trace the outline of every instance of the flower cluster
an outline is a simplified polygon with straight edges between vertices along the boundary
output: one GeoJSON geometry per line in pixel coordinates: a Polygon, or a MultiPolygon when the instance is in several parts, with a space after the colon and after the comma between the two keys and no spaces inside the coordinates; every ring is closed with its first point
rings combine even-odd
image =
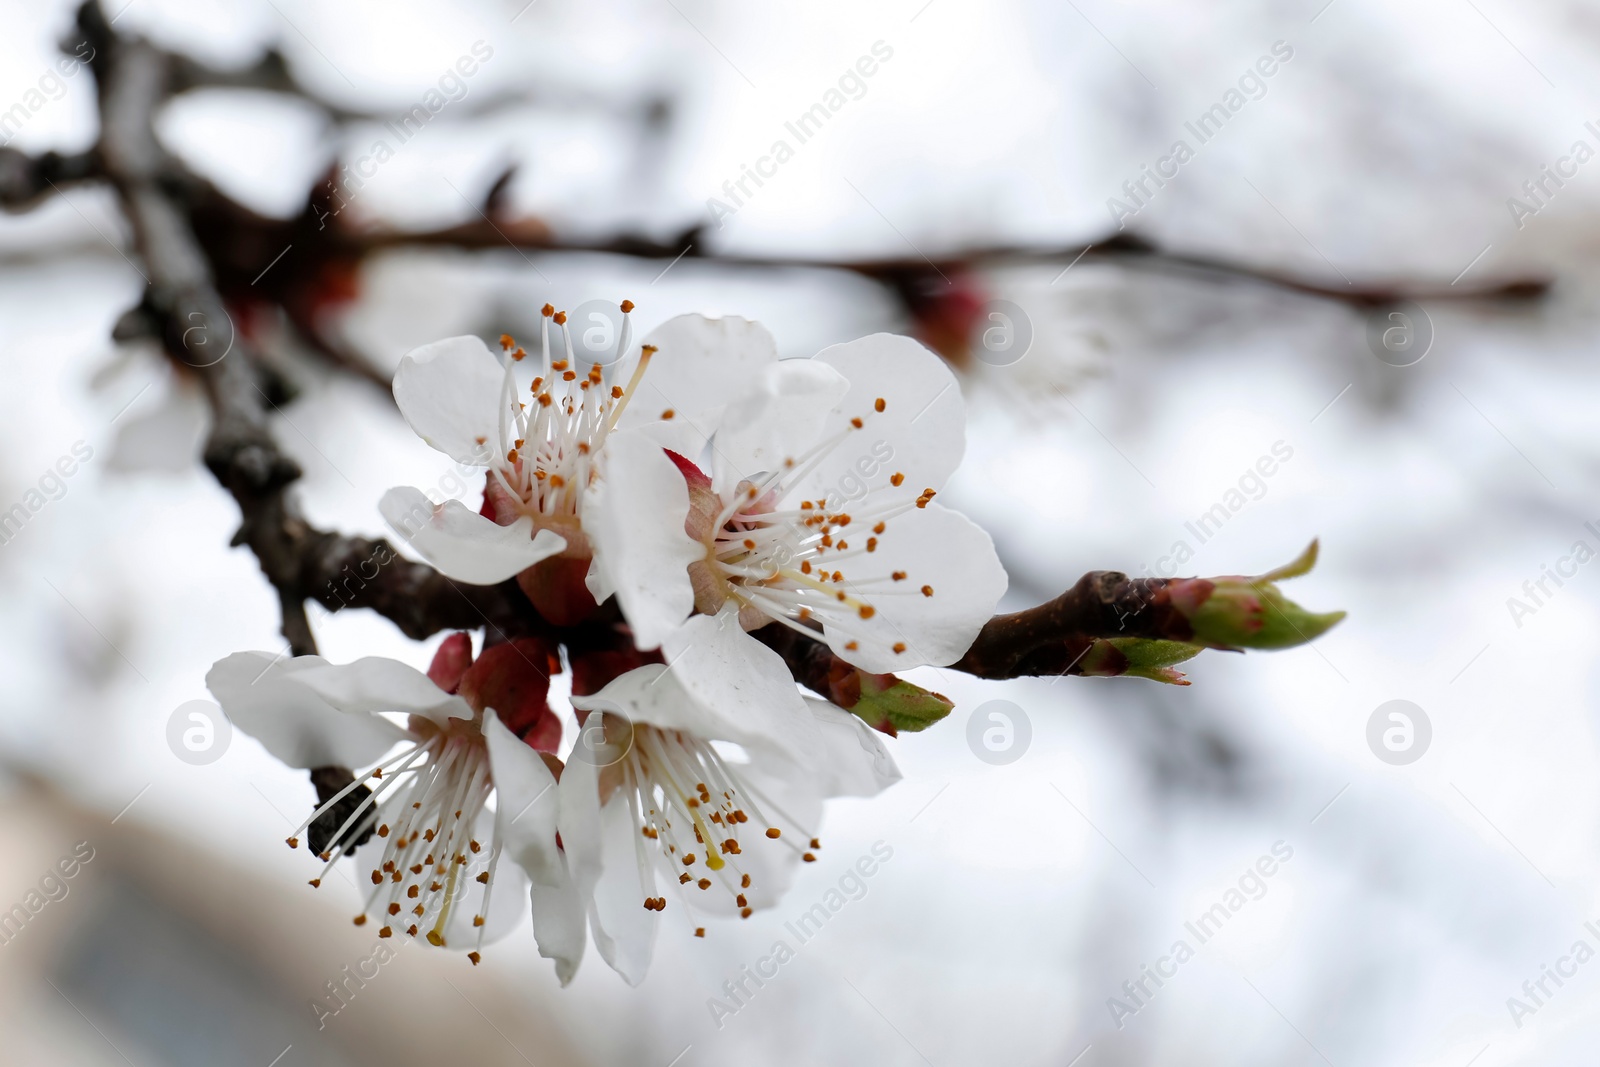
{"type": "Polygon", "coordinates": [[[536,357],[505,336],[498,355],[476,337],[447,338],[406,355],[394,379],[394,396],[409,426],[439,452],[486,469],[482,509],[431,501],[415,487],[389,490],[379,509],[410,546],[452,580],[479,585],[515,580],[534,610],[528,634],[488,633],[476,657],[468,633],[447,636],[426,673],[384,658],[339,665],[249,651],[219,661],[206,680],[233,722],[288,765],[312,769],[322,803],[288,841],[331,863],[352,856],[369,891],[356,923],[471,955],[512,928],[529,900],[539,950],[569,982],[589,942],[631,984],[644,978],[661,918],[675,912],[693,936],[706,936],[706,916],[750,914],[777,901],[800,863],[814,860],[825,799],[876,794],[900,777],[881,735],[853,713],[807,694],[758,632],[784,626],[819,642],[865,679],[962,657],[1007,586],[988,534],[935,499],[964,452],[964,406],[945,362],[911,339],[881,334],[828,348],[813,358],[780,360],[771,335],[747,319],[679,316],[632,347],[628,302],[612,358],[581,365],[564,315],[546,305],[536,357]],[[568,738],[548,705],[549,674],[570,668],[578,731],[568,738]]]}

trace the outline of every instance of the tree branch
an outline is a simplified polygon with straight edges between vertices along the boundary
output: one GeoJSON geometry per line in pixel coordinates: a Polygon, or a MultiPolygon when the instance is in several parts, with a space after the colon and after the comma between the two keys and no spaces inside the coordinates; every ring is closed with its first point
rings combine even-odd
{"type": "Polygon", "coordinates": [[[1047,603],[1026,610],[994,617],[983,628],[965,655],[952,667],[982,678],[1001,679],[1023,676],[1084,673],[1086,655],[1095,641],[1129,638],[1189,642],[1195,637],[1192,623],[1172,605],[1169,589],[1174,579],[1132,578],[1117,571],[1095,571],[1085,574],[1073,587],[1047,603]]]}
{"type": "Polygon", "coordinates": [[[97,148],[71,155],[50,151],[38,156],[30,156],[16,149],[0,147],[0,208],[10,212],[28,211],[63,186],[92,180],[103,177],[97,148]]]}

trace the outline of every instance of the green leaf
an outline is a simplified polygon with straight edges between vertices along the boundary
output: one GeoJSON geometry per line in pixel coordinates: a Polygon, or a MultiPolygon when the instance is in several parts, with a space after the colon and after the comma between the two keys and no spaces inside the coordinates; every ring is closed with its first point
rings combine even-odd
{"type": "Polygon", "coordinates": [[[877,675],[860,672],[861,698],[849,709],[873,727],[891,733],[920,731],[947,716],[955,705],[949,699],[891,675],[877,675]]]}

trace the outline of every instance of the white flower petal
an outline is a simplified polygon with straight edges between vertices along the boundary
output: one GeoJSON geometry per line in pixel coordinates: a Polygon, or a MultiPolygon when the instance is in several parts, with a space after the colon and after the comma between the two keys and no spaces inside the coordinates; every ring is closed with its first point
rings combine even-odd
{"type": "Polygon", "coordinates": [[[300,670],[295,680],[335,707],[348,713],[402,712],[424,716],[445,727],[451,718],[471,719],[473,711],[462,698],[445,693],[423,673],[399,661],[382,657],[366,657],[347,664],[323,664],[300,670]]]}
{"type": "Polygon", "coordinates": [[[555,778],[538,753],[510,732],[492,709],[484,713],[483,730],[489,753],[491,774],[496,790],[496,830],[505,858],[519,865],[537,882],[553,888],[567,882],[565,867],[555,841],[559,808],[555,778]]]}
{"type": "MultiPolygon", "coordinates": [[[[659,326],[643,342],[658,349],[619,423],[620,428],[636,428],[659,422],[650,430],[662,443],[691,459],[696,458],[715,429],[723,407],[746,392],[764,366],[777,361],[776,343],[769,332],[758,323],[735,317],[712,319],[694,314],[678,316],[659,326]],[[673,417],[662,421],[669,410],[673,417]]],[[[619,377],[625,382],[633,361],[619,377]]]]}
{"type": "Polygon", "coordinates": [[[558,825],[567,869],[581,895],[588,895],[598,877],[602,859],[599,842],[599,768],[590,760],[569,757],[558,784],[558,825]]]}
{"type": "Polygon", "coordinates": [[[840,658],[869,671],[883,673],[925,664],[946,665],[963,656],[1007,589],[1007,577],[987,533],[964,516],[932,502],[889,519],[875,552],[858,555],[846,564],[844,588],[875,609],[868,620],[844,604],[816,609],[827,643],[840,658]],[[931,597],[920,592],[925,585],[933,591],[931,597]],[[902,572],[906,577],[896,582],[893,573],[902,572]],[[905,646],[902,652],[892,650],[897,643],[905,646]],[[854,640],[859,648],[846,647],[854,640]]]}
{"type": "Polygon", "coordinates": [[[946,362],[913,339],[889,334],[877,334],[822,350],[814,359],[838,369],[849,381],[849,391],[830,416],[824,436],[846,431],[855,417],[864,420],[862,429],[847,436],[789,495],[813,500],[851,498],[851,489],[860,482],[871,488],[873,503],[913,499],[925,488],[940,489],[959,464],[964,451],[965,409],[959,386],[946,362]],[[890,476],[898,471],[906,476],[900,488],[889,486],[890,476]],[[885,399],[885,412],[874,411],[878,398],[885,399]]]}
{"type": "Polygon", "coordinates": [[[600,457],[601,478],[589,487],[583,505],[584,527],[595,552],[595,570],[603,576],[597,584],[614,592],[640,649],[655,649],[693,611],[694,591],[686,568],[706,551],[684,531],[689,509],[689,491],[683,475],[658,444],[636,433],[617,433],[608,440],[600,457]]]}
{"type": "Polygon", "coordinates": [[[372,763],[408,734],[397,725],[378,716],[342,711],[296,680],[305,671],[326,666],[326,661],[314,656],[284,658],[259,651],[235,653],[217,662],[206,675],[206,683],[233,725],[260,741],[272,755],[291,767],[310,768],[325,766],[360,767],[372,763]]]}
{"type": "MultiPolygon", "coordinates": [[[[474,924],[474,915],[483,915],[482,939],[485,944],[500,940],[517,929],[529,912],[528,908],[530,879],[522,867],[502,855],[494,871],[492,885],[480,886],[475,879],[478,870],[486,870],[491,853],[486,849],[473,857],[471,865],[461,867],[456,891],[457,897],[443,930],[446,947],[460,951],[473,950],[479,942],[480,930],[474,924]]],[[[473,832],[475,839],[485,843],[493,840],[495,817],[494,812],[482,811],[475,821],[473,832]]],[[[419,934],[418,943],[429,944],[419,934]]]]}
{"type": "Polygon", "coordinates": [[[576,895],[586,908],[596,947],[608,964],[632,984],[638,984],[647,968],[655,929],[655,913],[643,908],[643,901],[655,892],[654,867],[647,862],[642,885],[635,840],[641,833],[622,790],[615,791],[602,809],[599,793],[599,768],[586,759],[572,758],[567,763],[559,783],[560,803],[559,824],[564,852],[576,895]]]}
{"type": "MultiPolygon", "coordinates": [[[[728,764],[738,776],[748,803],[760,808],[760,814],[783,828],[784,837],[778,840],[767,839],[762,832],[740,834],[745,843],[737,860],[739,869],[751,876],[751,885],[743,890],[748,906],[758,911],[776,905],[792,884],[801,865],[801,851],[808,845],[807,836],[819,832],[824,806],[818,780],[796,777],[786,761],[777,763],[754,756],[749,764],[728,764]]],[[[708,891],[691,898],[697,909],[718,915],[735,915],[741,907],[731,893],[708,891]]],[[[756,828],[758,816],[752,811],[750,827],[756,828]]]]}
{"type": "Polygon", "coordinates": [[[435,567],[452,579],[472,584],[496,584],[567,548],[565,539],[550,529],[534,530],[532,518],[524,515],[508,526],[501,526],[452,499],[437,508],[418,489],[398,486],[385,493],[379,504],[380,513],[402,538],[435,567]]]}
{"type": "Polygon", "coordinates": [[[505,367],[477,336],[457,336],[424,345],[403,356],[394,378],[393,389],[395,400],[408,424],[426,443],[463,464],[486,465],[499,442],[499,423],[505,367]]]}
{"type": "Polygon", "coordinates": [[[818,750],[817,730],[781,657],[741,630],[731,611],[717,617],[695,615],[667,641],[662,650],[671,665],[651,664],[624,673],[593,695],[571,697],[575,708],[614,712],[635,723],[686,732],[700,738],[733,741],[751,751],[803,763],[818,750]]]}
{"type": "Polygon", "coordinates": [[[573,883],[564,871],[559,885],[543,885],[536,881],[532,883],[530,893],[534,932],[540,955],[555,962],[557,978],[563,987],[569,984],[574,976],[584,953],[587,940],[585,909],[573,883]]]}
{"type": "Polygon", "coordinates": [[[821,438],[826,420],[849,389],[849,383],[837,369],[816,360],[782,360],[765,368],[748,394],[729,405],[718,428],[712,458],[716,473],[713,487],[726,498],[742,479],[780,470],[821,438]]]}
{"type": "Polygon", "coordinates": [[[902,775],[891,756],[880,732],[871,728],[857,716],[826,701],[806,697],[806,703],[817,725],[824,752],[816,785],[826,796],[873,796],[901,779],[902,775]]]}
{"type": "Polygon", "coordinates": [[[640,828],[621,790],[600,808],[601,875],[594,887],[590,915],[596,946],[603,959],[633,987],[642,983],[650,964],[660,919],[657,912],[643,908],[644,899],[656,893],[655,864],[639,867],[636,843],[640,838],[640,828]]]}

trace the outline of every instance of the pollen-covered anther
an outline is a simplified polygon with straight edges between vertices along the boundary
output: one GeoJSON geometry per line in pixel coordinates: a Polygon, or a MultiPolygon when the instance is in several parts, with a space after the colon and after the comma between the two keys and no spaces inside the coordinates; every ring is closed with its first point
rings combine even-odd
{"type": "Polygon", "coordinates": [[[704,938],[706,934],[706,931],[704,927],[697,927],[695,930],[694,936],[698,938],[704,938]]]}
{"type": "Polygon", "coordinates": [[[481,954],[477,951],[469,951],[467,955],[472,964],[475,966],[479,964],[481,960],[481,954]]]}
{"type": "Polygon", "coordinates": [[[549,303],[545,303],[541,309],[541,313],[544,317],[549,318],[555,314],[555,309],[553,305],[549,303]]]}
{"type": "Polygon", "coordinates": [[[419,927],[415,924],[413,924],[408,927],[407,932],[409,936],[414,937],[417,935],[419,927]]]}
{"type": "Polygon", "coordinates": [[[388,906],[387,910],[389,915],[397,915],[401,909],[401,905],[397,902],[391,902],[388,906]]]}
{"type": "Polygon", "coordinates": [[[631,300],[625,299],[620,303],[620,309],[624,314],[629,313],[637,307],[631,300]]]}
{"type": "Polygon", "coordinates": [[[922,585],[920,592],[926,597],[932,597],[934,593],[932,585],[922,585]]]}
{"type": "Polygon", "coordinates": [[[392,928],[388,926],[385,926],[380,929],[379,934],[379,938],[387,938],[391,937],[393,933],[392,928]]]}
{"type": "Polygon", "coordinates": [[[353,924],[357,926],[362,926],[366,924],[368,917],[364,914],[354,916],[353,924]]]}
{"type": "Polygon", "coordinates": [[[503,350],[509,351],[515,346],[515,342],[511,335],[504,333],[499,337],[499,342],[503,350]]]}
{"type": "Polygon", "coordinates": [[[899,471],[891,475],[890,482],[892,486],[897,487],[903,483],[905,475],[899,471]]]}
{"type": "Polygon", "coordinates": [[[905,580],[907,576],[907,572],[903,571],[895,571],[891,573],[892,580],[897,581],[905,580]]]}
{"type": "Polygon", "coordinates": [[[880,413],[884,412],[886,408],[886,402],[884,398],[880,397],[874,401],[874,410],[880,413]]]}
{"type": "Polygon", "coordinates": [[[297,848],[299,843],[298,837],[289,837],[285,841],[291,849],[297,848]]]}
{"type": "Polygon", "coordinates": [[[814,854],[810,852],[807,852],[802,855],[802,860],[805,862],[815,862],[816,858],[814,854]]]}
{"type": "Polygon", "coordinates": [[[904,642],[895,642],[892,647],[892,651],[897,654],[903,654],[906,650],[906,646],[904,642]]]}
{"type": "Polygon", "coordinates": [[[558,325],[565,325],[568,320],[567,315],[565,311],[557,311],[553,317],[553,321],[558,325]]]}
{"type": "Polygon", "coordinates": [[[320,887],[321,882],[321,878],[314,878],[309,880],[308,884],[314,888],[320,887]]]}
{"type": "Polygon", "coordinates": [[[870,619],[875,615],[875,610],[871,605],[863,604],[858,609],[858,616],[863,619],[870,619]]]}
{"type": "Polygon", "coordinates": [[[780,829],[775,827],[771,827],[766,830],[766,836],[770,839],[776,839],[780,837],[781,833],[780,829]]]}

